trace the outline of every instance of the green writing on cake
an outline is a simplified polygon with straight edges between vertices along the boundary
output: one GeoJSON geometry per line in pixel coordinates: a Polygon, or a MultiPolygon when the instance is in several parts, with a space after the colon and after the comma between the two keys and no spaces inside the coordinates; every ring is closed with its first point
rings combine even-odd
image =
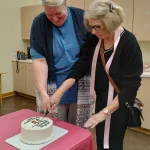
{"type": "Polygon", "coordinates": [[[40,117],[34,117],[27,119],[24,123],[24,124],[31,123],[33,124],[32,128],[36,127],[34,126],[42,128],[46,126],[50,123],[48,120],[47,120],[42,119],[41,121],[40,117]]]}

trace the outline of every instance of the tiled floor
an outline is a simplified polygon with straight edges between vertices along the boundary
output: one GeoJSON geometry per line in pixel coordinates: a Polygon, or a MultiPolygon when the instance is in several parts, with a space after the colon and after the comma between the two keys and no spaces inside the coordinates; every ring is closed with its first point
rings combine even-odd
{"type": "MultiPolygon", "coordinates": [[[[4,106],[0,107],[0,116],[16,111],[22,109],[30,109],[35,110],[35,100],[33,100],[19,96],[15,96],[11,97],[3,99],[3,105],[4,106]]],[[[124,144],[124,150],[150,150],[150,136],[128,129],[126,133],[124,144]]],[[[95,131],[93,130],[91,131],[94,137],[95,137],[95,131]]]]}

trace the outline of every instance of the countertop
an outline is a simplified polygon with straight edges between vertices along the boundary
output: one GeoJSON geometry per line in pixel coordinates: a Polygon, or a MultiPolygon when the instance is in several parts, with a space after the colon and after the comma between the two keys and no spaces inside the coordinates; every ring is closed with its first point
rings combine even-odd
{"type": "Polygon", "coordinates": [[[141,77],[146,78],[150,78],[150,72],[143,72],[143,75],[142,73],[141,77]]]}
{"type": "MultiPolygon", "coordinates": [[[[25,60],[18,60],[19,61],[17,62],[28,63],[32,63],[32,59],[27,59],[25,60]]],[[[17,61],[16,59],[11,60],[13,61],[17,61]]]]}
{"type": "MultiPolygon", "coordinates": [[[[143,75],[142,73],[141,77],[146,78],[150,78],[150,72],[143,72],[143,75]]],[[[28,63],[32,63],[32,59],[28,59],[24,60],[18,60],[19,62],[28,63]]],[[[16,61],[16,59],[11,60],[14,61],[16,61]]]]}

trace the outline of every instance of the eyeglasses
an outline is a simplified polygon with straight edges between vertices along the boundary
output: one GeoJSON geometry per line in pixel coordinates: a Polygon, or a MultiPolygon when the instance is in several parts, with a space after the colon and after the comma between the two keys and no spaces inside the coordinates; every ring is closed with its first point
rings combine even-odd
{"type": "Polygon", "coordinates": [[[93,27],[96,31],[98,31],[102,30],[102,26],[101,25],[97,25],[93,26],[87,25],[88,30],[92,31],[93,27]]]}

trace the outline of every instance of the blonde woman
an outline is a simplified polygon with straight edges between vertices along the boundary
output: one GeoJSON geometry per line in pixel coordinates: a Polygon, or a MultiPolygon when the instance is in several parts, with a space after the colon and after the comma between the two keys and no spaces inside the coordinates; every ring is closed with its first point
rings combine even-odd
{"type": "Polygon", "coordinates": [[[72,71],[64,82],[52,97],[51,102],[49,110],[54,108],[59,103],[60,99],[65,92],[76,82],[81,78],[91,69],[91,96],[93,97],[95,89],[96,97],[96,107],[95,114],[85,123],[84,127],[89,127],[93,128],[96,127],[96,131],[97,143],[98,150],[110,149],[111,150],[123,150],[123,142],[128,120],[128,112],[126,107],[125,102],[127,102],[132,106],[136,97],[138,89],[140,86],[141,79],[140,77],[143,71],[143,67],[141,50],[135,37],[133,34],[121,26],[124,19],[124,13],[122,8],[116,4],[109,0],[95,0],[85,14],[84,19],[86,28],[93,34],[85,45],[82,50],[82,55],[75,65],[73,66],[72,71]],[[119,94],[116,93],[113,86],[109,81],[106,72],[110,75],[120,90],[119,94]],[[104,68],[100,54],[100,50],[104,57],[106,64],[104,68]]]}

